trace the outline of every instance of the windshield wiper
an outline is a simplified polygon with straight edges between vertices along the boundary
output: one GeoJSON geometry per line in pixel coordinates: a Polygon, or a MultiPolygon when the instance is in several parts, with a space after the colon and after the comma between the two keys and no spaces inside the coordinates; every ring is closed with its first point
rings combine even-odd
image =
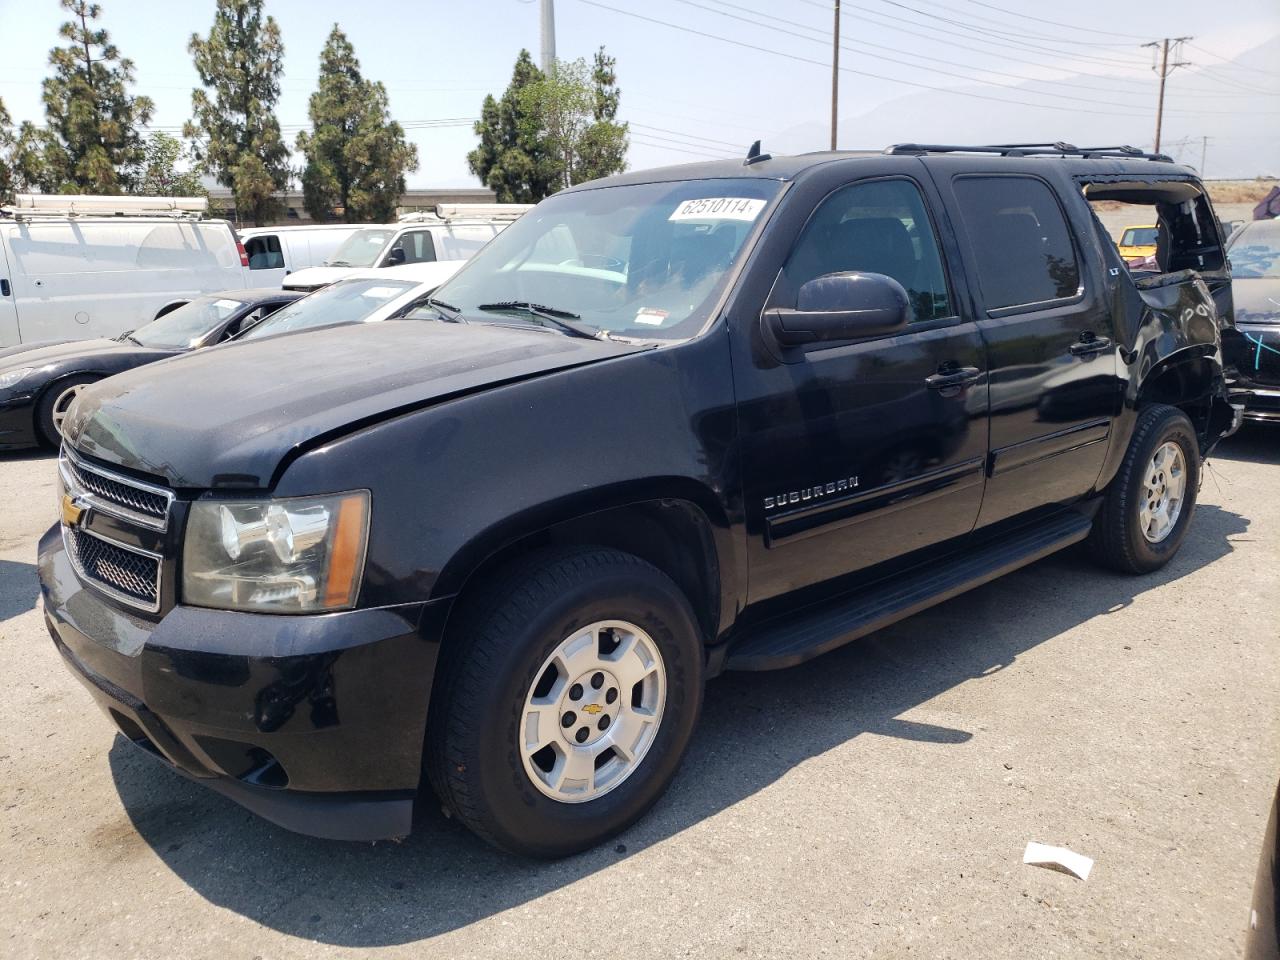
{"type": "Polygon", "coordinates": [[[575,323],[581,318],[578,314],[526,301],[505,301],[479,305],[477,309],[488,312],[504,312],[508,311],[521,312],[545,322],[572,336],[599,340],[608,338],[608,333],[584,324],[575,323]]]}
{"type": "Polygon", "coordinates": [[[461,308],[430,295],[418,301],[418,305],[428,306],[434,309],[444,317],[447,322],[464,323],[469,322],[462,316],[461,308]]]}
{"type": "Polygon", "coordinates": [[[122,339],[126,341],[130,342],[136,345],[143,346],[143,344],[138,340],[130,333],[122,334],[122,339]]]}
{"type": "Polygon", "coordinates": [[[342,260],[327,261],[325,266],[350,267],[351,265],[348,261],[342,260]]]}

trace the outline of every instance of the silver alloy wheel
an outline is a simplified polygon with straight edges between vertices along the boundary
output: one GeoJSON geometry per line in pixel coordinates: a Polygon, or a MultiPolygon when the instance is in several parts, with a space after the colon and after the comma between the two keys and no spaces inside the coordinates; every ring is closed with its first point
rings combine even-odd
{"type": "Polygon", "coordinates": [[[1186,483],[1186,467],[1183,452],[1179,445],[1170,441],[1163,444],[1156,450],[1148,466],[1144,480],[1143,497],[1139,513],[1139,520],[1143,535],[1149,543],[1159,543],[1168,537],[1177,522],[1183,507],[1186,483]]]}
{"type": "Polygon", "coordinates": [[[538,791],[559,802],[578,803],[596,799],[620,785],[637,769],[653,743],[662,719],[667,690],[664,664],[658,646],[644,630],[629,622],[609,620],[589,624],[565,638],[542,664],[526,697],[518,738],[525,771],[538,791]]]}
{"type": "Polygon", "coordinates": [[[87,384],[78,384],[67,388],[58,394],[52,409],[52,420],[55,430],[60,437],[62,434],[62,428],[68,412],[72,404],[80,392],[87,384]]]}

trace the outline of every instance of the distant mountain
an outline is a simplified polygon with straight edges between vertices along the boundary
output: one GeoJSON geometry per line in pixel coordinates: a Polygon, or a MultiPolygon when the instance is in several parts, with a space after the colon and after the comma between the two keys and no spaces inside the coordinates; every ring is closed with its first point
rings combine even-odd
{"type": "MultiPolygon", "coordinates": [[[[861,114],[840,118],[839,142],[842,147],[879,148],[899,141],[967,144],[1065,141],[1081,145],[1130,144],[1150,150],[1153,141],[1157,82],[1153,74],[1148,98],[1130,96],[1133,83],[1116,83],[1117,94],[1105,109],[1148,114],[1147,119],[1119,117],[1093,112],[1083,103],[1079,113],[974,99],[949,92],[929,91],[902,96],[861,114]]],[[[1203,136],[1208,136],[1205,175],[1213,179],[1280,175],[1280,39],[1279,35],[1237,57],[1229,64],[1216,64],[1193,49],[1186,52],[1197,67],[1173,72],[1167,82],[1162,151],[1199,168],[1203,136]],[[1223,91],[1228,97],[1208,100],[1198,94],[1223,91]],[[1266,73],[1238,68],[1251,67],[1266,73]]],[[[827,149],[829,129],[822,123],[806,123],[775,132],[764,141],[765,148],[778,154],[827,149]]],[[[1029,91],[1050,91],[1050,85],[1020,84],[1008,89],[963,84],[955,89],[1013,100],[1036,99],[1029,91]]],[[[1114,78],[1091,74],[1060,78],[1063,82],[1105,88],[1114,78]]],[[[1062,93],[1087,98],[1094,94],[1067,86],[1062,93]]],[[[857,98],[851,83],[841,97],[857,98]]],[[[1097,100],[1107,104],[1107,93],[1099,91],[1097,100]]]]}

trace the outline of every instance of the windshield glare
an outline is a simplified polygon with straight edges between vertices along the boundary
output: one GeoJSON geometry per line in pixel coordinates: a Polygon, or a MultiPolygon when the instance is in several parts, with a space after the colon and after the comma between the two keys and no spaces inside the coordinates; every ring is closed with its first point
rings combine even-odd
{"type": "Polygon", "coordinates": [[[479,311],[480,305],[514,301],[529,302],[580,316],[580,322],[608,332],[646,340],[688,338],[700,332],[752,230],[780,186],[775,180],[727,178],[598,188],[552,196],[498,235],[438,291],[439,298],[458,307],[468,319],[521,323],[526,316],[479,311]]]}
{"type": "Polygon", "coordinates": [[[288,332],[361,321],[380,307],[417,285],[411,282],[395,280],[353,279],[336,282],[284,307],[245,333],[240,339],[247,340],[288,332]]]}
{"type": "Polygon", "coordinates": [[[1280,279],[1280,221],[1256,221],[1245,226],[1234,236],[1228,248],[1228,254],[1231,266],[1233,279],[1280,279]]]}
{"type": "Polygon", "coordinates": [[[373,266],[388,240],[397,232],[394,228],[374,228],[358,230],[346,239],[330,258],[325,261],[325,265],[334,266],[366,267],[373,266]]]}
{"type": "Polygon", "coordinates": [[[198,298],[133,331],[130,336],[142,346],[157,348],[188,349],[195,347],[200,340],[223,324],[246,305],[242,301],[220,296],[198,298]]]}

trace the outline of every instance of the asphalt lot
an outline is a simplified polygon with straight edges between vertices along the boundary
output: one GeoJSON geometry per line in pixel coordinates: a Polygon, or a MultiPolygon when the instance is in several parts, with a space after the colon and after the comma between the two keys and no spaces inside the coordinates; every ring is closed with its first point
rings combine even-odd
{"type": "Polygon", "coordinates": [[[1280,430],[1247,429],[1214,457],[1190,536],[1178,558],[1160,574],[1134,579],[1099,572],[1074,552],[1060,554],[805,666],[778,674],[731,674],[711,684],[701,727],[674,789],[653,813],[613,844],[559,863],[531,863],[496,853],[432,810],[403,844],[336,844],[291,835],[186,782],[119,739],[60,661],[41,624],[33,562],[36,539],[53,518],[53,462],[48,456],[0,456],[0,954],[8,958],[173,957],[261,958],[346,956],[485,957],[1233,957],[1241,948],[1265,816],[1280,770],[1278,618],[1280,611],[1280,430]],[[1097,860],[1088,882],[1020,863],[1028,839],[1067,846],[1097,860]]]}

